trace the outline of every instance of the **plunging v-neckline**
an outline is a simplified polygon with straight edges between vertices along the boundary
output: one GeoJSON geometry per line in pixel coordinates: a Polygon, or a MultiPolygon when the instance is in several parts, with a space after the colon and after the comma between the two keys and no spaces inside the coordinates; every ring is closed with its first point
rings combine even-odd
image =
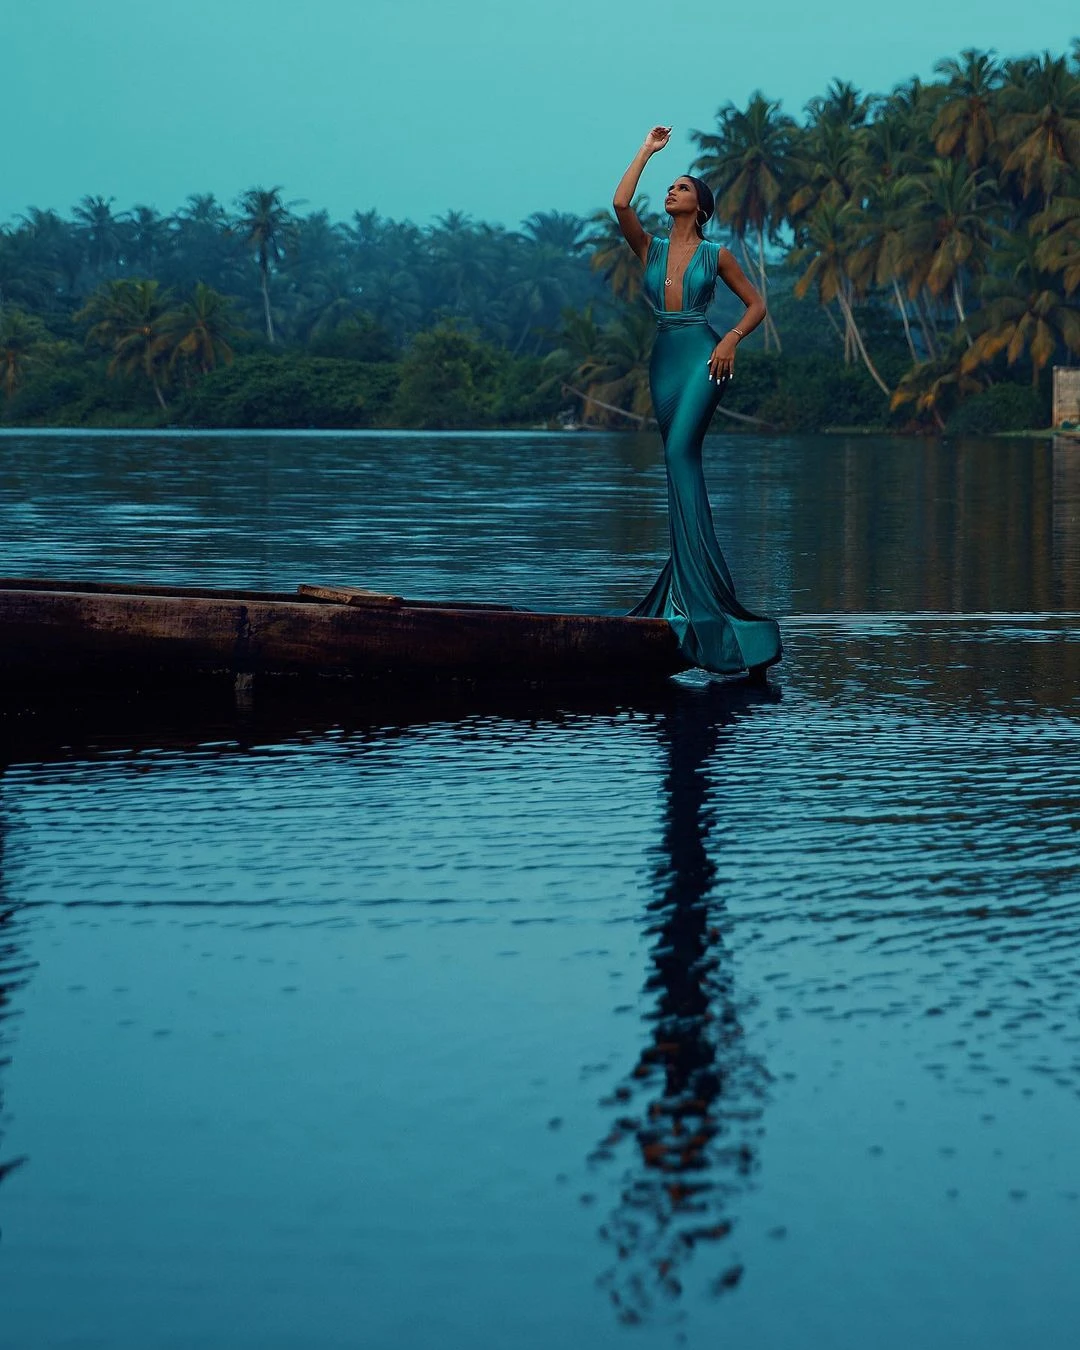
{"type": "MultiPolygon", "coordinates": [[[[680,304],[678,310],[669,310],[666,302],[668,288],[665,283],[662,287],[663,304],[661,308],[661,312],[681,312],[685,310],[685,284],[687,272],[702,245],[705,242],[703,238],[687,258],[680,280],[680,292],[679,296],[680,304]]],[[[668,271],[667,263],[670,251],[670,236],[663,241],[665,247],[664,270],[665,282],[668,271]]]]}

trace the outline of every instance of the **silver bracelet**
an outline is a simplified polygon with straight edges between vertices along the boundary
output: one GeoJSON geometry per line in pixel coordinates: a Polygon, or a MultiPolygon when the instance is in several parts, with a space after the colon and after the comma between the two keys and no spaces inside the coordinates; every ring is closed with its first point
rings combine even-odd
{"type": "Polygon", "coordinates": [[[741,337],[745,337],[745,332],[736,326],[734,326],[728,331],[732,331],[738,333],[741,337]]]}

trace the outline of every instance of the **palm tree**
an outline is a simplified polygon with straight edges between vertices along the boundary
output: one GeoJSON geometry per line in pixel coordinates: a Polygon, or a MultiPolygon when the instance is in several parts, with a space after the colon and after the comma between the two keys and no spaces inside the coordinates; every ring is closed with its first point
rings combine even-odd
{"type": "Polygon", "coordinates": [[[388,326],[403,335],[414,330],[433,309],[427,289],[424,262],[426,237],[412,221],[396,222],[379,216],[376,211],[356,212],[342,230],[351,250],[349,261],[355,269],[365,310],[384,319],[388,326]]]}
{"type": "MultiPolygon", "coordinates": [[[[591,233],[587,242],[591,249],[590,267],[601,273],[610,286],[615,297],[632,303],[641,293],[643,270],[639,260],[628,247],[614,215],[608,210],[595,212],[590,218],[591,233]]],[[[633,208],[646,232],[654,236],[662,233],[660,217],[649,209],[647,196],[640,195],[633,201],[633,208]]]]}
{"type": "Polygon", "coordinates": [[[286,239],[284,249],[286,265],[292,275],[301,275],[306,271],[315,271],[338,265],[343,259],[345,248],[349,241],[345,228],[332,222],[326,209],[311,213],[297,222],[295,228],[286,239]]]}
{"type": "Polygon", "coordinates": [[[92,295],[85,306],[73,316],[76,323],[89,323],[85,342],[111,350],[113,354],[106,372],[111,377],[118,373],[131,374],[139,370],[150,380],[160,407],[168,409],[160,386],[166,375],[173,338],[168,315],[169,292],[160,292],[157,280],[112,280],[92,295]]]}
{"type": "Polygon", "coordinates": [[[1066,57],[1054,58],[1047,52],[1039,60],[1009,63],[1010,79],[1000,93],[1001,116],[998,128],[1003,141],[1009,148],[1002,167],[1005,173],[1019,175],[1024,199],[1039,191],[1046,205],[1071,175],[1080,170],[1080,76],[1070,70],[1066,57]]]}
{"type": "Polygon", "coordinates": [[[128,214],[112,215],[111,204],[116,198],[86,195],[73,209],[72,213],[80,228],[85,242],[87,258],[90,265],[98,275],[115,267],[123,254],[124,240],[122,224],[128,214]]]}
{"type": "Polygon", "coordinates": [[[884,100],[884,105],[890,118],[897,119],[908,131],[914,140],[929,147],[932,140],[931,130],[939,105],[948,94],[945,86],[938,84],[925,84],[917,77],[913,77],[894,88],[884,100]]]}
{"type": "Polygon", "coordinates": [[[796,225],[825,197],[837,204],[850,199],[855,195],[869,116],[875,105],[872,98],[861,96],[852,85],[834,79],[825,96],[813,97],[806,105],[808,123],[798,130],[789,160],[788,217],[796,225]]]}
{"type": "Polygon", "coordinates": [[[361,313],[361,288],[352,269],[341,261],[304,269],[299,276],[290,276],[286,292],[279,305],[286,314],[290,331],[296,339],[306,342],[333,331],[339,324],[361,313]]]}
{"type": "Polygon", "coordinates": [[[83,252],[75,231],[53,210],[42,210],[31,207],[28,214],[21,214],[18,218],[21,223],[18,233],[26,238],[34,256],[45,270],[58,274],[63,284],[63,290],[69,296],[75,293],[84,265],[83,252]]]}
{"type": "Polygon", "coordinates": [[[588,221],[573,213],[556,211],[538,212],[533,213],[522,222],[522,235],[534,244],[550,248],[569,256],[579,254],[587,245],[588,221]]]}
{"type": "Polygon", "coordinates": [[[1030,226],[1032,232],[1040,236],[1035,255],[1037,265],[1052,274],[1060,273],[1066,295],[1071,295],[1080,285],[1080,196],[1057,196],[1047,209],[1031,219],[1030,226]]]}
{"type": "Polygon", "coordinates": [[[152,277],[157,274],[160,263],[165,256],[173,239],[173,218],[161,215],[155,208],[137,204],[132,210],[124,233],[127,238],[124,247],[125,259],[131,269],[145,269],[146,274],[152,277]]]}
{"type": "Polygon", "coordinates": [[[414,332],[424,320],[427,297],[416,269],[407,259],[401,262],[389,256],[381,265],[377,264],[362,273],[360,301],[366,311],[385,321],[390,328],[401,336],[414,332]]]}
{"type": "MultiPolygon", "coordinates": [[[[745,251],[746,234],[752,231],[757,241],[757,265],[747,270],[755,271],[762,297],[767,305],[768,284],[765,254],[765,233],[772,237],[784,217],[784,182],[795,129],[794,120],[780,111],[780,103],[767,100],[758,89],[751,96],[745,113],[729,102],[720,108],[715,116],[719,127],[716,133],[692,132],[700,153],[693,164],[715,193],[717,219],[728,226],[745,251]]],[[[766,351],[770,330],[780,351],[780,339],[772,318],[766,313],[766,351]]]]}
{"type": "Polygon", "coordinates": [[[231,230],[228,213],[212,193],[189,195],[184,206],[176,212],[173,221],[174,237],[167,255],[169,280],[182,289],[191,289],[198,280],[212,280],[216,288],[234,291],[245,290],[249,269],[243,246],[231,230]]]}
{"type": "Polygon", "coordinates": [[[860,94],[857,88],[849,82],[833,79],[823,96],[813,96],[805,107],[812,125],[836,124],[852,129],[862,126],[866,121],[873,107],[873,99],[860,94]]]}
{"type": "Polygon", "coordinates": [[[287,241],[296,229],[297,221],[290,208],[303,202],[300,198],[285,204],[280,197],[281,185],[268,190],[258,187],[247,190],[236,200],[240,215],[234,229],[247,246],[255,252],[259,270],[267,337],[271,344],[276,342],[269,298],[269,276],[270,266],[281,262],[287,241]]]}
{"type": "Polygon", "coordinates": [[[881,178],[867,187],[867,207],[861,218],[853,216],[852,243],[854,250],[848,262],[848,270],[856,287],[864,292],[871,286],[890,286],[902,321],[913,362],[919,359],[913,342],[908,314],[900,284],[905,270],[912,206],[919,195],[917,185],[910,176],[897,178],[881,178]]]}
{"type": "Polygon", "coordinates": [[[596,397],[626,410],[643,421],[652,413],[652,406],[649,382],[649,367],[656,326],[652,313],[644,304],[624,308],[613,321],[604,327],[599,358],[591,367],[590,381],[596,397]]]}
{"type": "Polygon", "coordinates": [[[597,323],[591,304],[581,311],[565,310],[558,348],[544,359],[553,372],[553,379],[558,379],[583,398],[583,420],[608,425],[622,414],[642,425],[652,412],[647,373],[656,329],[651,313],[643,303],[624,306],[613,320],[602,326],[597,323]]]}
{"type": "Polygon", "coordinates": [[[984,268],[989,247],[987,212],[991,197],[991,189],[981,170],[971,171],[965,161],[934,158],[927,172],[912,179],[922,199],[908,233],[910,277],[909,294],[913,297],[924,284],[934,298],[950,290],[960,326],[966,327],[967,322],[962,293],[962,275],[978,276],[984,268]]]}
{"type": "Polygon", "coordinates": [[[827,198],[819,203],[803,228],[807,243],[791,253],[791,261],[797,264],[805,261],[809,265],[795,284],[794,291],[798,298],[804,298],[811,286],[815,286],[821,303],[826,306],[835,299],[844,319],[846,329],[872,377],[887,397],[892,392],[882,378],[870,358],[852,311],[851,299],[853,284],[848,268],[848,260],[853,232],[861,218],[861,211],[856,203],[849,202],[838,204],[827,198]]]}
{"type": "Polygon", "coordinates": [[[854,183],[897,180],[921,168],[926,156],[926,146],[914,116],[896,110],[889,100],[883,100],[879,106],[877,116],[856,132],[854,183]]]}
{"type": "Polygon", "coordinates": [[[1038,236],[1030,229],[1020,234],[999,229],[998,273],[985,277],[981,290],[984,304],[973,317],[974,342],[961,361],[961,370],[967,374],[988,363],[1003,350],[1010,368],[1026,353],[1031,358],[1033,387],[1037,389],[1040,372],[1061,348],[1073,355],[1080,354],[1080,312],[1058,292],[1050,275],[1038,264],[1038,236]]]}
{"type": "Polygon", "coordinates": [[[186,200],[186,205],[177,211],[176,218],[196,226],[207,227],[222,231],[228,224],[228,212],[216,199],[213,193],[204,194],[189,194],[186,200]]]}
{"type": "Polygon", "coordinates": [[[474,225],[466,213],[451,210],[439,217],[427,233],[427,238],[442,285],[446,287],[449,303],[446,307],[447,314],[460,318],[469,313],[468,296],[478,288],[486,288],[493,278],[489,268],[488,251],[482,246],[480,229],[474,225]]]}
{"type": "Polygon", "coordinates": [[[246,334],[231,318],[232,300],[199,281],[191,298],[178,309],[166,314],[162,321],[162,337],[172,349],[169,360],[170,368],[181,362],[194,364],[204,376],[220,361],[231,365],[234,353],[229,340],[246,334]]]}
{"type": "Polygon", "coordinates": [[[300,221],[285,243],[283,269],[287,282],[285,294],[279,298],[279,310],[286,315],[291,335],[304,341],[331,330],[340,322],[356,314],[360,306],[361,283],[348,227],[332,222],[324,209],[312,213],[300,221]]]}
{"type": "Polygon", "coordinates": [[[12,397],[24,381],[30,367],[35,364],[41,347],[51,336],[41,319],[10,306],[0,318],[0,387],[8,398],[12,397]]]}
{"type": "Polygon", "coordinates": [[[0,319],[6,304],[16,303],[29,311],[47,311],[53,307],[62,279],[59,273],[50,266],[47,252],[38,246],[38,242],[25,226],[13,231],[5,226],[0,226],[0,319]]]}
{"type": "Polygon", "coordinates": [[[982,391],[985,386],[977,376],[961,369],[958,350],[955,346],[951,351],[941,356],[917,364],[902,377],[890,401],[890,408],[895,411],[906,402],[914,402],[918,413],[930,413],[939,429],[944,430],[945,420],[942,413],[948,411],[965,397],[982,391]]]}
{"type": "Polygon", "coordinates": [[[569,304],[570,297],[565,268],[566,256],[558,247],[543,245],[527,249],[517,260],[506,282],[504,299],[513,308],[514,322],[519,332],[511,354],[517,355],[530,331],[538,330],[550,325],[569,304]]]}
{"type": "Polygon", "coordinates": [[[579,311],[568,308],[561,313],[562,324],[558,337],[558,347],[545,357],[545,362],[553,366],[568,365],[571,370],[577,370],[599,351],[602,339],[602,328],[595,316],[593,305],[589,304],[579,311]]]}
{"type": "Polygon", "coordinates": [[[1002,68],[993,58],[994,52],[981,53],[975,49],[965,49],[959,58],[941,59],[933,68],[946,79],[946,91],[931,129],[936,154],[945,157],[963,156],[972,170],[986,164],[996,137],[994,118],[996,95],[1003,82],[1002,68]]]}
{"type": "Polygon", "coordinates": [[[831,120],[818,126],[800,130],[789,161],[787,215],[796,230],[823,201],[838,207],[856,196],[862,169],[862,150],[866,128],[855,129],[831,120]]]}

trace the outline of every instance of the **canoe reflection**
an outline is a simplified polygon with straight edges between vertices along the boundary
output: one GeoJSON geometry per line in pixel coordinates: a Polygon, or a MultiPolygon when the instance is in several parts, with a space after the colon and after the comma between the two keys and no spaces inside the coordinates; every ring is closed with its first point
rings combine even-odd
{"type": "Polygon", "coordinates": [[[616,1263],[600,1277],[623,1323],[637,1323],[647,1318],[657,1297],[679,1298],[684,1270],[695,1248],[709,1245],[707,1272],[700,1257],[695,1265],[717,1294],[738,1284],[743,1269],[727,1242],[735,1223],[733,1207],[755,1173],[768,1072],[748,1047],[738,1013],[739,1002],[723,939],[723,901],[716,892],[718,870],[708,845],[717,824],[717,796],[709,793],[730,727],[751,702],[777,701],[779,693],[714,683],[704,688],[683,687],[656,720],[668,761],[663,835],[653,874],[656,896],[648,905],[651,966],[644,988],[651,1005],[645,1016],[651,1027],[650,1039],[632,1070],[604,1103],[616,1114],[612,1129],[589,1160],[597,1166],[629,1154],[617,1204],[599,1234],[616,1249],[616,1263]]]}

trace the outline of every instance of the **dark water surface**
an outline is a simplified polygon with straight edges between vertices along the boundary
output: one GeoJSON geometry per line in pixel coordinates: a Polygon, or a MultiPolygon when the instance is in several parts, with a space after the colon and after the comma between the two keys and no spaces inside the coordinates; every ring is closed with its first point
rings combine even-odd
{"type": "MultiPolygon", "coordinates": [[[[947,444],[879,439],[713,437],[706,459],[718,530],[744,603],[781,618],[787,655],[768,692],[687,675],[645,694],[367,705],[257,697],[250,708],[167,699],[4,711],[0,767],[0,1344],[3,1348],[545,1350],[554,1345],[840,1350],[1075,1345],[1080,1293],[1080,449],[1023,441],[947,444]]],[[[0,573],[286,587],[319,580],[578,611],[630,608],[665,556],[664,478],[654,440],[595,436],[80,435],[0,436],[0,573]]]]}

